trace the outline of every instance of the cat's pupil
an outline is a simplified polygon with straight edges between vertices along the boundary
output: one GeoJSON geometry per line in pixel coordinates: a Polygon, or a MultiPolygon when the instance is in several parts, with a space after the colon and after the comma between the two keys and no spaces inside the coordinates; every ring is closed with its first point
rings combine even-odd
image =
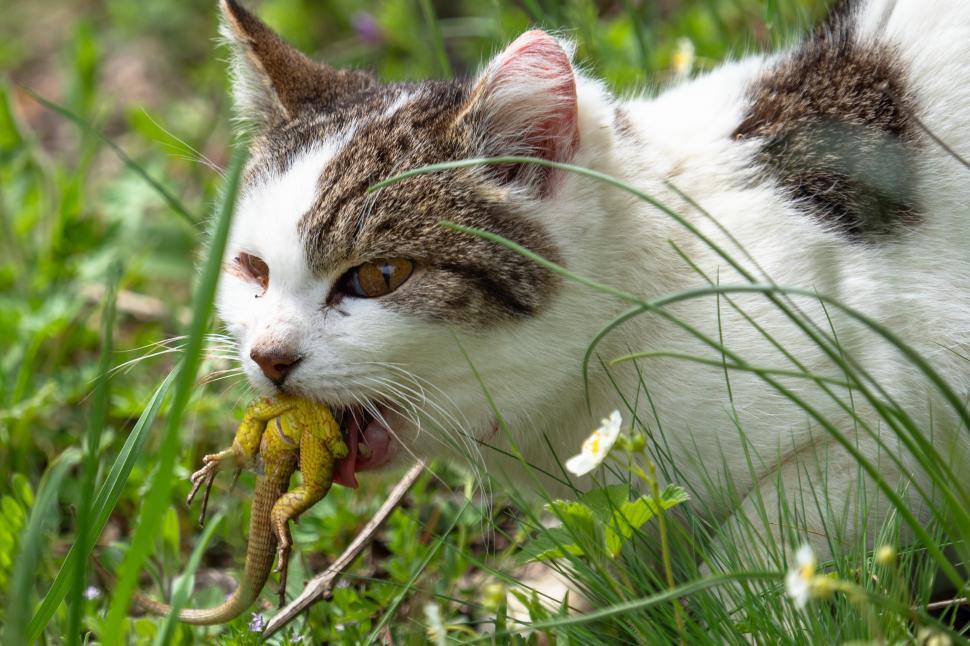
{"type": "Polygon", "coordinates": [[[391,288],[391,280],[394,269],[391,265],[385,263],[380,265],[380,269],[385,285],[385,287],[389,292],[391,288]]]}
{"type": "MultiPolygon", "coordinates": [[[[365,263],[350,270],[340,282],[340,290],[346,295],[361,298],[377,298],[388,294],[399,288],[412,274],[414,266],[411,261],[404,259],[383,259],[365,263]]],[[[331,303],[338,297],[335,293],[328,299],[331,303]]]]}

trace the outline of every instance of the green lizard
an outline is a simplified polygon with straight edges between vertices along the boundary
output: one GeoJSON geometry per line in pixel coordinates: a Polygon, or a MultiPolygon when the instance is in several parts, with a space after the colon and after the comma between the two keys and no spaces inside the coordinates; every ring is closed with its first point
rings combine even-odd
{"type": "MultiPolygon", "coordinates": [[[[193,487],[186,501],[189,505],[204,484],[199,524],[204,522],[209,493],[216,474],[228,463],[236,464],[236,477],[244,466],[262,467],[253,492],[250,528],[244,571],[236,589],[224,603],[209,609],[182,609],[177,618],[184,623],[207,625],[227,622],[241,614],[256,600],[268,578],[275,556],[277,563],[275,571],[280,573],[279,604],[284,605],[287,569],[292,541],[288,523],[325,497],[331,487],[335,462],[348,454],[339,426],[327,407],[295,397],[282,395],[274,398],[256,400],[248,407],[230,448],[204,457],[203,466],[191,476],[193,487]],[[303,476],[303,484],[288,492],[290,479],[298,464],[303,476]]],[[[150,613],[167,614],[172,610],[168,605],[139,595],[136,602],[150,613]]]]}

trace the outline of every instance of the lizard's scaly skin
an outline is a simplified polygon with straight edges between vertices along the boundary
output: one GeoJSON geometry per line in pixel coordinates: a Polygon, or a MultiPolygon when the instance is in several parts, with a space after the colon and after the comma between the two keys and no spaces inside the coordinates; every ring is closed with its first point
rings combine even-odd
{"type": "MultiPolygon", "coordinates": [[[[287,569],[291,541],[289,523],[324,497],[330,489],[336,460],[346,457],[348,450],[336,421],[327,407],[290,396],[280,396],[273,399],[260,399],[250,405],[229,449],[204,457],[204,467],[191,476],[194,486],[190,500],[201,485],[211,486],[212,479],[227,461],[234,461],[240,466],[262,464],[262,472],[257,478],[253,495],[250,528],[244,571],[236,590],[224,603],[210,609],[183,609],[177,616],[184,623],[208,625],[227,622],[243,613],[258,597],[268,577],[275,557],[279,557],[277,571],[281,572],[280,603],[283,604],[287,569]],[[304,484],[291,491],[287,491],[291,477],[299,462],[304,484]]],[[[139,596],[136,601],[147,611],[167,615],[172,609],[166,604],[139,596]]],[[[203,512],[207,490],[203,502],[203,512]]]]}

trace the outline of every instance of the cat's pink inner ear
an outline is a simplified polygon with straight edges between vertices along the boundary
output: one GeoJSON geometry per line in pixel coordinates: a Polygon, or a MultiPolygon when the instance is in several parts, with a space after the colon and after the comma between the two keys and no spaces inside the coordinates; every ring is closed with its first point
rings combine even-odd
{"type": "Polygon", "coordinates": [[[484,119],[492,144],[492,154],[520,154],[558,162],[570,162],[579,144],[578,114],[575,76],[569,56],[558,41],[544,31],[534,30],[522,35],[492,61],[480,78],[465,112],[475,112],[484,119]]]}

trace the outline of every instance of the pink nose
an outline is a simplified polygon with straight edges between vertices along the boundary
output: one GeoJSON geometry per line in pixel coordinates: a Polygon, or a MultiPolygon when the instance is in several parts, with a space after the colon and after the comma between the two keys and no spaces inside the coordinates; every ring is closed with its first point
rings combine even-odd
{"type": "Polygon", "coordinates": [[[288,375],[303,358],[289,348],[278,346],[254,346],[250,354],[251,358],[261,369],[265,376],[278,386],[282,384],[288,375]]]}

